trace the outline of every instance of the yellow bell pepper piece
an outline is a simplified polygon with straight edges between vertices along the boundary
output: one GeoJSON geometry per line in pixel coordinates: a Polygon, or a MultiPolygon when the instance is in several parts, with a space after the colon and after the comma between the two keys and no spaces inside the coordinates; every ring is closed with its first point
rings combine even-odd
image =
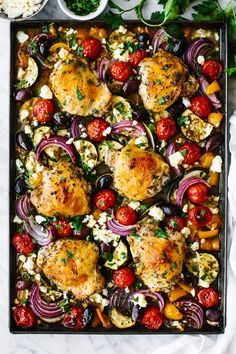
{"type": "Polygon", "coordinates": [[[206,87],[206,93],[207,95],[211,95],[219,91],[221,91],[221,88],[218,82],[216,81],[214,81],[206,87]]]}
{"type": "Polygon", "coordinates": [[[209,168],[211,167],[213,158],[215,157],[213,153],[212,152],[208,152],[204,154],[200,157],[200,163],[203,168],[209,168]]]}
{"type": "Polygon", "coordinates": [[[208,123],[212,124],[215,128],[218,128],[219,127],[221,122],[223,118],[223,114],[219,112],[213,112],[209,114],[208,119],[208,123]]]}
{"type": "Polygon", "coordinates": [[[211,186],[217,186],[219,182],[219,173],[210,171],[209,173],[209,177],[207,181],[210,185],[211,186]]]}
{"type": "Polygon", "coordinates": [[[218,236],[219,232],[219,230],[217,229],[215,230],[203,231],[199,230],[198,233],[199,238],[202,239],[214,237],[218,236]]]}
{"type": "Polygon", "coordinates": [[[69,46],[65,43],[61,42],[58,42],[54,44],[50,47],[50,50],[49,48],[50,53],[54,53],[58,48],[63,48],[69,51],[70,51],[70,50],[69,46]]]}
{"type": "Polygon", "coordinates": [[[178,310],[176,306],[170,303],[166,303],[165,307],[164,308],[164,317],[171,320],[179,320],[183,318],[183,316],[179,310],[178,310]]]}

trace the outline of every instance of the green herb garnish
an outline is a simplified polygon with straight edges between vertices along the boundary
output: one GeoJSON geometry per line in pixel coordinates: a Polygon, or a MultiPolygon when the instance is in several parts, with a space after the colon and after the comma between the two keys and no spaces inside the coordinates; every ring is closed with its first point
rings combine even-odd
{"type": "Polygon", "coordinates": [[[161,230],[158,229],[154,230],[155,235],[156,235],[160,238],[162,238],[168,240],[168,235],[164,232],[161,230]]]}
{"type": "Polygon", "coordinates": [[[78,100],[83,100],[85,96],[83,95],[82,94],[79,90],[77,85],[76,92],[76,96],[78,100]]]}
{"type": "Polygon", "coordinates": [[[73,12],[77,15],[81,16],[85,16],[91,13],[96,11],[100,4],[100,0],[65,0],[65,2],[69,10],[73,12]]]}

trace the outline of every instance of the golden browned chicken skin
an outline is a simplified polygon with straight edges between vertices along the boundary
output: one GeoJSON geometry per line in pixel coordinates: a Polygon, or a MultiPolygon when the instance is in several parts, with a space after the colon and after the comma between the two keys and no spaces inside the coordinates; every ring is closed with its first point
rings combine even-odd
{"type": "Polygon", "coordinates": [[[71,114],[83,116],[93,115],[95,111],[97,115],[102,115],[107,109],[108,104],[110,101],[112,96],[108,88],[105,83],[100,83],[90,68],[85,60],[76,58],[72,56],[63,61],[59,61],[55,66],[50,76],[50,80],[54,94],[61,104],[63,108],[63,110],[71,114]]]}
{"type": "Polygon", "coordinates": [[[168,230],[166,234],[167,235],[167,239],[159,237],[155,232],[155,230],[159,230],[158,224],[154,221],[150,219],[144,221],[140,224],[140,228],[134,236],[129,236],[127,240],[130,246],[131,252],[136,268],[136,273],[143,281],[145,285],[149,287],[153,291],[168,291],[178,280],[182,271],[185,249],[185,241],[184,237],[181,233],[168,230]]]}
{"type": "Polygon", "coordinates": [[[169,165],[164,162],[160,155],[152,151],[143,150],[136,145],[132,141],[120,151],[111,152],[110,158],[108,158],[107,162],[114,172],[113,176],[114,182],[114,186],[120,194],[132,200],[137,200],[141,201],[157,194],[162,188],[165,179],[169,173],[169,165]]]}
{"type": "Polygon", "coordinates": [[[84,215],[90,212],[90,199],[91,187],[89,183],[84,179],[82,170],[72,163],[65,161],[60,161],[51,169],[45,169],[42,173],[42,183],[35,188],[31,193],[30,200],[32,204],[36,207],[38,213],[51,217],[59,215],[67,217],[68,216],[84,215]]]}
{"type": "Polygon", "coordinates": [[[105,284],[104,279],[97,267],[97,261],[99,254],[99,248],[93,243],[83,240],[60,239],[40,249],[38,253],[37,261],[37,265],[50,281],[55,284],[64,291],[71,291],[77,300],[82,300],[96,292],[101,292],[105,284]]]}

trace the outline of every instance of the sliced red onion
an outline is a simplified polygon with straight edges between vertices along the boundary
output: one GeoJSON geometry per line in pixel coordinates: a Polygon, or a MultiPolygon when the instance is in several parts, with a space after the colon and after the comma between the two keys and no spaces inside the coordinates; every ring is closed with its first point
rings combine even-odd
{"type": "Polygon", "coordinates": [[[51,226],[45,227],[34,223],[34,220],[31,216],[29,219],[28,217],[28,222],[25,223],[25,228],[27,232],[31,235],[40,246],[45,246],[52,242],[53,241],[53,237],[56,233],[55,227],[53,226],[51,226]]]}
{"type": "Polygon", "coordinates": [[[182,181],[179,185],[179,186],[176,192],[176,202],[177,206],[181,208],[183,203],[183,198],[185,193],[189,187],[197,183],[201,183],[205,185],[210,188],[210,185],[203,179],[199,177],[191,176],[182,181]]]}
{"type": "Polygon", "coordinates": [[[53,36],[46,33],[40,33],[36,35],[32,40],[32,42],[37,42],[43,39],[51,39],[52,37],[53,36]]]}
{"type": "Polygon", "coordinates": [[[132,137],[135,137],[146,134],[145,133],[145,129],[141,123],[135,121],[126,120],[122,121],[113,125],[112,126],[112,134],[121,134],[125,131],[127,131],[131,133],[132,137]],[[133,123],[136,122],[135,124],[133,123]]]}
{"type": "Polygon", "coordinates": [[[222,134],[217,134],[213,136],[212,136],[207,139],[205,147],[206,151],[212,151],[219,147],[223,142],[223,138],[222,134]]]}
{"type": "Polygon", "coordinates": [[[36,158],[39,163],[40,161],[40,156],[41,154],[47,147],[52,146],[56,146],[62,148],[68,153],[71,158],[72,162],[76,163],[76,152],[74,147],[73,144],[67,144],[67,138],[59,136],[51,136],[48,138],[46,138],[42,140],[38,146],[36,153],[36,158]]]}
{"type": "Polygon", "coordinates": [[[204,319],[204,314],[202,309],[198,303],[196,301],[192,300],[181,300],[174,303],[174,304],[180,311],[183,315],[183,319],[186,320],[188,325],[196,329],[201,329],[203,325],[204,319]]]}
{"type": "Polygon", "coordinates": [[[104,81],[105,81],[106,77],[106,75],[111,65],[114,61],[112,61],[107,57],[103,57],[99,63],[98,64],[98,76],[99,80],[104,81]]]}
{"type": "Polygon", "coordinates": [[[55,303],[47,303],[40,297],[39,286],[36,285],[32,288],[29,301],[30,302],[30,306],[35,315],[41,318],[41,319],[50,320],[56,320],[56,319],[60,320],[63,313],[62,309],[55,303]]]}
{"type": "Polygon", "coordinates": [[[170,163],[169,156],[175,153],[176,151],[176,149],[175,142],[170,142],[172,143],[169,143],[166,149],[165,156],[166,160],[170,166],[171,168],[171,169],[175,175],[180,176],[183,172],[183,168],[182,166],[178,166],[178,168],[173,167],[170,163]]]}
{"type": "Polygon", "coordinates": [[[50,63],[39,54],[36,54],[36,57],[42,66],[46,68],[51,69],[54,67],[54,64],[50,63]]]}
{"type": "Polygon", "coordinates": [[[150,289],[145,289],[141,290],[135,291],[133,296],[137,295],[138,294],[142,294],[146,297],[150,297],[157,301],[159,306],[160,312],[162,312],[164,308],[164,304],[165,305],[163,296],[158,292],[149,290],[150,289]]]}
{"type": "Polygon", "coordinates": [[[136,225],[132,225],[126,226],[120,224],[120,223],[113,219],[107,221],[107,225],[109,229],[109,230],[118,235],[122,236],[126,236],[130,235],[131,230],[135,229],[136,227],[136,225]]]}
{"type": "Polygon", "coordinates": [[[177,54],[182,54],[184,49],[186,45],[186,41],[184,36],[181,38],[176,38],[172,36],[168,33],[162,28],[160,28],[160,29],[156,31],[153,37],[152,44],[153,49],[152,50],[152,54],[155,54],[159,48],[160,48],[166,51],[177,54]]]}
{"type": "Polygon", "coordinates": [[[187,49],[184,54],[184,60],[193,71],[196,72],[199,66],[197,59],[198,59],[198,56],[202,56],[207,57],[210,53],[214,51],[214,44],[210,39],[206,38],[198,38],[191,41],[187,49]]]}
{"type": "Polygon", "coordinates": [[[215,109],[218,109],[222,107],[221,101],[219,99],[216,94],[208,95],[206,93],[206,88],[208,87],[209,83],[205,77],[204,76],[200,76],[199,78],[200,88],[203,95],[209,98],[212,104],[215,109]]]}
{"type": "Polygon", "coordinates": [[[80,137],[81,135],[81,130],[79,126],[81,123],[79,118],[77,117],[73,117],[71,124],[71,130],[70,128],[71,133],[72,134],[70,134],[72,138],[76,139],[80,137]]]}
{"type": "Polygon", "coordinates": [[[15,205],[16,213],[21,220],[26,221],[29,219],[30,212],[32,211],[32,207],[28,196],[26,193],[21,199],[17,199],[15,205]]]}

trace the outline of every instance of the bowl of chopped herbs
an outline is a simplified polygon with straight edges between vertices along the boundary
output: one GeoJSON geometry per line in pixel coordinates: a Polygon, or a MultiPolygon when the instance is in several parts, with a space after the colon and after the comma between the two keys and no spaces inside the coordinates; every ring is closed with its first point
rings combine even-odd
{"type": "Polygon", "coordinates": [[[108,0],[89,0],[91,1],[85,0],[58,0],[59,5],[63,12],[68,16],[75,19],[83,21],[92,19],[100,15],[105,9],[108,3],[108,0]]]}

